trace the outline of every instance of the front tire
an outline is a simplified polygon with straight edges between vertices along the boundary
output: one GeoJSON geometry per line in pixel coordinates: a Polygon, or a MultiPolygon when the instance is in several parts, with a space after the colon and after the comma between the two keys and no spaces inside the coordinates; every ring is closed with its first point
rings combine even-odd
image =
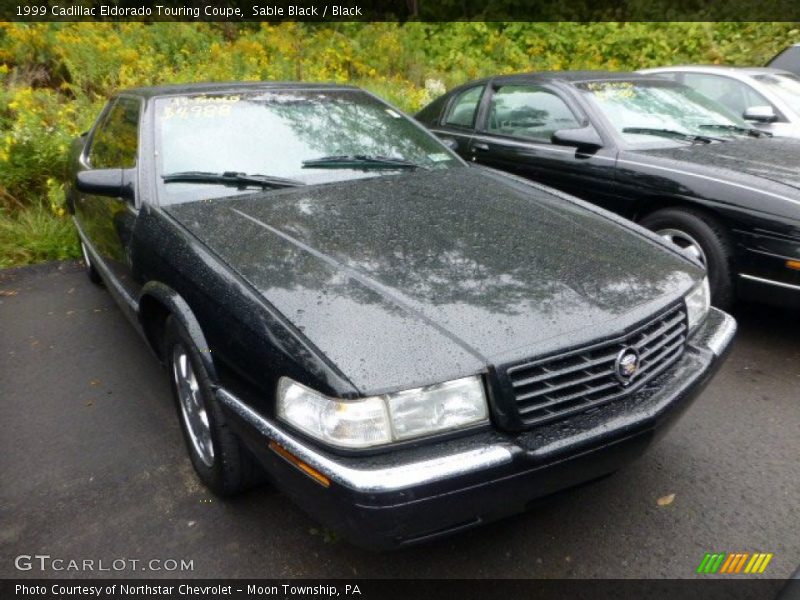
{"type": "Polygon", "coordinates": [[[641,220],[640,224],[680,248],[686,253],[704,264],[708,273],[712,304],[724,310],[729,309],[734,301],[735,291],[732,262],[732,248],[726,229],[712,217],[698,211],[679,208],[669,208],[652,213],[641,220]]]}
{"type": "Polygon", "coordinates": [[[102,285],[102,280],[99,274],[89,256],[89,254],[82,240],[78,239],[82,253],[87,276],[92,283],[96,285],[102,285]]]}
{"type": "Polygon", "coordinates": [[[252,456],[229,427],[224,413],[215,398],[212,385],[199,353],[185,329],[174,317],[169,316],[165,325],[164,356],[169,372],[173,395],[186,447],[193,466],[201,481],[214,493],[220,496],[233,495],[260,483],[263,478],[263,472],[252,456]]]}

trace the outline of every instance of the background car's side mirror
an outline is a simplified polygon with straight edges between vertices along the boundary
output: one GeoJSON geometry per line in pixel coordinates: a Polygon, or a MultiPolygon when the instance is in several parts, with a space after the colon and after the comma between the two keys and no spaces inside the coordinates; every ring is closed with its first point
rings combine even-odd
{"type": "Polygon", "coordinates": [[[772,106],[766,105],[761,106],[755,106],[747,108],[743,114],[743,119],[750,121],[767,123],[776,121],[777,117],[772,106]]]}
{"type": "Polygon", "coordinates": [[[458,143],[455,139],[448,137],[444,137],[439,140],[452,151],[458,151],[458,143]]]}
{"type": "Polygon", "coordinates": [[[596,131],[591,125],[579,128],[565,129],[555,131],[551,137],[552,143],[556,145],[576,147],[580,151],[593,151],[603,147],[602,140],[596,131]]]}
{"type": "Polygon", "coordinates": [[[79,192],[96,195],[119,198],[130,201],[134,201],[134,169],[92,169],[78,172],[76,179],[76,187],[79,192]]]}

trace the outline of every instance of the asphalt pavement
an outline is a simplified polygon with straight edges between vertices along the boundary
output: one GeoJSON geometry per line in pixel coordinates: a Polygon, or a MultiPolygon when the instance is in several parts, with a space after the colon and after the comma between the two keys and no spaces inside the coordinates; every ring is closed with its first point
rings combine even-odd
{"type": "Polygon", "coordinates": [[[57,263],[0,272],[0,577],[84,576],[299,577],[492,577],[691,578],[706,552],[773,552],[765,577],[787,578],[800,564],[800,320],[796,313],[753,305],[734,311],[741,327],[731,355],[713,382],[677,425],[642,458],[603,481],[561,494],[527,513],[433,544],[379,555],[355,548],[316,524],[280,493],[267,487],[224,502],[213,497],[198,483],[185,453],[165,374],[104,289],[90,284],[79,263],[57,263]],[[68,560],[127,560],[122,572],[16,570],[15,556],[37,554],[68,560]],[[170,567],[169,559],[191,561],[192,571],[143,571],[129,561],[155,559],[170,567]]]}

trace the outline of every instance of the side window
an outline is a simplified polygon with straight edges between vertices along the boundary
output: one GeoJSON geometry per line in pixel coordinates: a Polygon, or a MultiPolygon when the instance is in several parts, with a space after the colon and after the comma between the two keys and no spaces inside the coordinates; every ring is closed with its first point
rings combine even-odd
{"type": "Polygon", "coordinates": [[[472,128],[474,127],[478,106],[485,86],[476,86],[463,92],[454,100],[449,109],[445,120],[445,124],[459,127],[472,128]]]}
{"type": "Polygon", "coordinates": [[[727,77],[712,75],[692,73],[686,73],[684,83],[702,94],[726,107],[736,115],[741,117],[747,108],[754,106],[772,106],[769,101],[746,84],[727,77]]]}
{"type": "Polygon", "coordinates": [[[93,168],[129,168],[135,166],[137,153],[138,139],[138,129],[140,106],[138,101],[128,98],[120,98],[112,107],[94,133],[88,157],[89,163],[93,168]]]}
{"type": "Polygon", "coordinates": [[[578,128],[581,124],[563,100],[551,91],[537,86],[527,85],[507,85],[496,90],[492,97],[487,130],[494,134],[525,138],[539,141],[550,142],[552,135],[556,130],[578,128]]]}

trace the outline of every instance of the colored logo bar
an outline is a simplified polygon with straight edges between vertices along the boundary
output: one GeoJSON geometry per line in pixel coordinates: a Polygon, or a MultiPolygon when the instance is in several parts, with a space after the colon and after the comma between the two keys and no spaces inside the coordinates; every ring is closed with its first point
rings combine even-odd
{"type": "Polygon", "coordinates": [[[703,574],[757,574],[764,573],[769,563],[773,557],[773,553],[706,553],[696,572],[703,574]]]}

